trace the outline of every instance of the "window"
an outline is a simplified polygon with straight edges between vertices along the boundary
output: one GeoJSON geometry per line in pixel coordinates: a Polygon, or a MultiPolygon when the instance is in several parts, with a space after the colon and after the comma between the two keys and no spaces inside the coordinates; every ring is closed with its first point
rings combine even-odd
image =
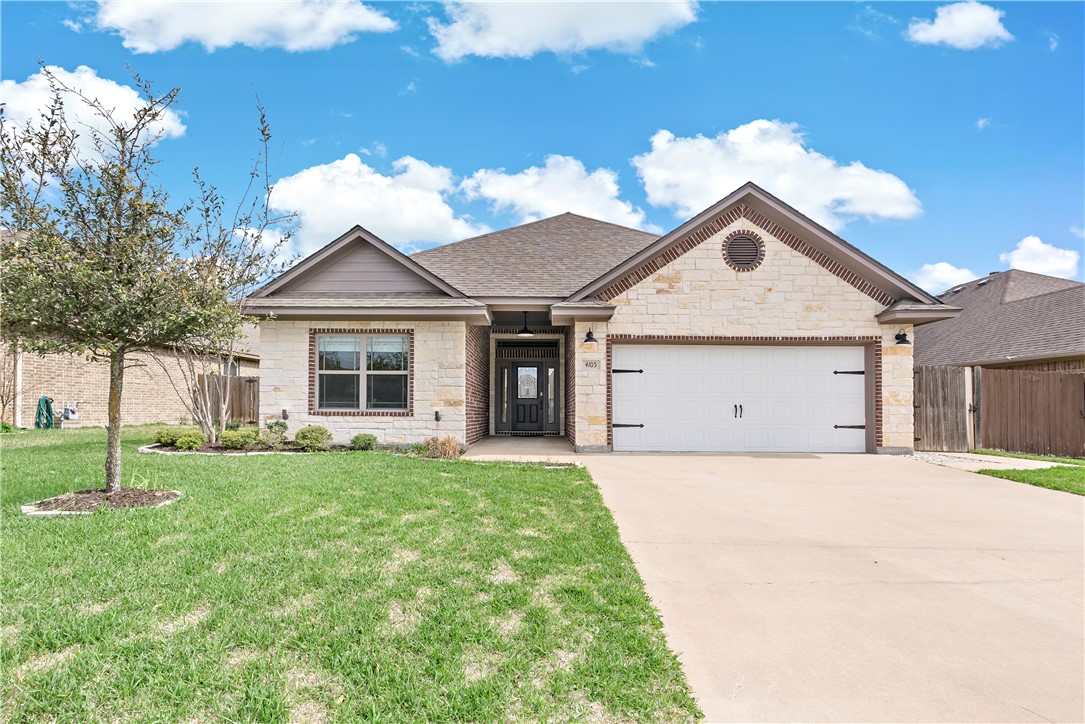
{"type": "Polygon", "coordinates": [[[239,366],[237,360],[231,360],[228,358],[223,358],[222,373],[225,376],[239,376],[239,366]]]}
{"type": "Polygon", "coordinates": [[[405,335],[361,335],[328,334],[317,336],[317,408],[327,410],[385,410],[400,411],[408,409],[409,337],[405,335]]]}

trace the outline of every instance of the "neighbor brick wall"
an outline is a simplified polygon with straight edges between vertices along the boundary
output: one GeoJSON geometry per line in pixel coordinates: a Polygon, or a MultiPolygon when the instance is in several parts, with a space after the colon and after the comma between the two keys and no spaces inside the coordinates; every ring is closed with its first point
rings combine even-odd
{"type": "Polygon", "coordinates": [[[488,327],[476,326],[468,326],[466,330],[466,343],[465,347],[466,363],[465,381],[466,385],[466,443],[470,445],[489,435],[490,385],[490,332],[488,327]]]}
{"type": "MultiPolygon", "coordinates": [[[[881,376],[880,401],[882,448],[913,448],[912,407],[912,346],[895,345],[894,335],[902,325],[880,325],[873,315],[885,308],[887,300],[855,280],[843,278],[839,270],[797,249],[798,242],[786,243],[765,228],[738,214],[727,225],[714,225],[715,232],[686,245],[684,254],[671,257],[648,273],[639,272],[610,287],[610,303],[617,307],[609,323],[576,324],[576,335],[580,340],[591,325],[596,337],[652,335],[694,338],[747,339],[749,344],[771,344],[773,338],[816,340],[830,338],[881,340],[881,376]],[[765,260],[755,271],[739,272],[728,267],[722,257],[722,241],[730,233],[742,230],[754,231],[765,244],[765,260]]],[[[603,343],[588,351],[576,345],[576,438],[579,448],[604,448],[608,445],[607,374],[603,343]],[[584,363],[592,359],[604,359],[598,367],[587,367],[584,363]]],[[[903,326],[911,335],[911,326],[903,326]]]]}
{"type": "Polygon", "coordinates": [[[398,445],[424,441],[427,437],[451,435],[466,445],[465,379],[466,359],[466,326],[464,322],[401,322],[397,321],[341,322],[272,319],[260,324],[261,378],[261,420],[279,420],[283,409],[287,409],[290,434],[309,424],[323,425],[331,431],[336,442],[345,444],[357,433],[374,433],[381,444],[398,445]],[[309,412],[310,329],[332,329],[346,333],[367,333],[373,330],[408,333],[413,332],[412,384],[409,393],[413,407],[409,415],[397,413],[359,415],[309,412]],[[434,411],[441,411],[441,421],[435,421],[434,411]]]}
{"type": "MultiPolygon", "coordinates": [[[[58,416],[65,402],[83,401],[79,407],[80,419],[66,425],[99,426],[108,423],[109,362],[104,360],[92,361],[81,355],[50,354],[43,356],[24,352],[21,357],[21,424],[25,427],[33,427],[38,398],[43,395],[54,398],[54,409],[58,416]]],[[[130,355],[129,367],[126,371],[122,399],[122,419],[124,424],[171,423],[187,422],[190,416],[168,375],[152,357],[144,352],[130,355]]],[[[185,387],[177,359],[172,353],[163,352],[158,355],[180,388],[185,387]]],[[[243,362],[239,366],[241,375],[259,375],[258,366],[251,362],[243,362]]]]}

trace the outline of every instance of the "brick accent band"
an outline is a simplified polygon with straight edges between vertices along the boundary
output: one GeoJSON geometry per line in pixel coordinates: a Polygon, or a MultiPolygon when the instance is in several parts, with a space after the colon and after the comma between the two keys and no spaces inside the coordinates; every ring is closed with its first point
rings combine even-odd
{"type": "Polygon", "coordinates": [[[709,239],[740,218],[744,218],[796,251],[805,255],[830,272],[882,304],[888,305],[894,303],[895,299],[846,268],[791,232],[744,204],[740,204],[728,211],[706,221],[682,239],[607,287],[596,296],[603,301],[609,301],[650,276],[668,264],[709,239]]]}
{"type": "Polygon", "coordinates": [[[309,328],[308,399],[309,414],[315,416],[368,417],[412,417],[414,408],[414,387],[415,353],[413,328],[387,329],[373,329],[352,327],[354,328],[309,328]],[[405,335],[409,338],[408,363],[408,410],[320,410],[317,406],[317,337],[322,334],[342,334],[365,335],[378,334],[405,335]]]}
{"type": "Polygon", "coordinates": [[[606,395],[607,445],[613,447],[613,363],[613,343],[733,344],[750,345],[871,345],[874,351],[873,371],[874,377],[874,448],[881,448],[883,444],[882,381],[882,350],[881,339],[876,336],[835,336],[813,337],[778,336],[718,336],[696,335],[645,335],[613,334],[606,337],[606,370],[607,378],[606,395]]]}

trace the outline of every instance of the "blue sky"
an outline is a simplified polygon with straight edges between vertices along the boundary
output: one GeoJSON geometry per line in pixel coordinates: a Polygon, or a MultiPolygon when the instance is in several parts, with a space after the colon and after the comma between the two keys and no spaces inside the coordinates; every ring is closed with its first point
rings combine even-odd
{"type": "Polygon", "coordinates": [[[298,250],[309,253],[357,222],[408,251],[570,210],[662,233],[751,179],[896,270],[935,290],[1008,266],[1081,279],[1085,197],[1085,6],[1081,3],[952,3],[463,4],[385,3],[2,3],[2,92],[12,118],[33,113],[41,98],[37,58],[119,107],[131,102],[126,62],[159,86],[183,89],[158,151],[163,183],[178,200],[190,194],[189,172],[193,164],[228,193],[236,193],[258,148],[254,92],[259,92],[272,122],[276,205],[299,214],[298,250]]]}

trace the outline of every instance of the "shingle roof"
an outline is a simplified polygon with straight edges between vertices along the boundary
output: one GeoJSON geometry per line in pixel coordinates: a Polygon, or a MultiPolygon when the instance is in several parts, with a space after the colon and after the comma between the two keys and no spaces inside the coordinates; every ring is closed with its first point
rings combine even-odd
{"type": "Polygon", "coordinates": [[[469,296],[497,297],[512,296],[565,297],[594,280],[657,239],[653,234],[568,213],[415,253],[410,258],[469,296]]]}
{"type": "Polygon", "coordinates": [[[919,364],[974,364],[1063,355],[1085,355],[1085,284],[1017,270],[1011,270],[990,275],[954,288],[941,296],[942,301],[964,309],[957,318],[917,327],[915,331],[915,361],[919,364]]]}

